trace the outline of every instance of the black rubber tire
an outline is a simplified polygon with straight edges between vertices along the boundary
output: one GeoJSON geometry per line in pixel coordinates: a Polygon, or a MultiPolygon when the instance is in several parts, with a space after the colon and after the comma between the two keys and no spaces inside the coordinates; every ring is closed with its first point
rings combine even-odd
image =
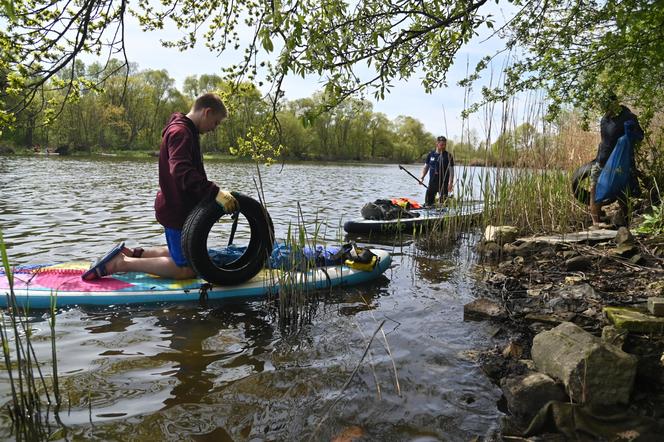
{"type": "Polygon", "coordinates": [[[255,276],[264,266],[268,257],[272,250],[274,239],[274,228],[270,217],[266,209],[257,200],[238,192],[231,192],[238,202],[241,214],[248,220],[251,236],[246,251],[236,260],[221,267],[216,266],[208,254],[207,241],[209,233],[216,222],[226,214],[219,204],[212,200],[201,202],[188,216],[182,231],[182,245],[183,251],[191,266],[198,275],[210,283],[224,286],[241,284],[255,276]]]}
{"type": "Polygon", "coordinates": [[[590,195],[589,182],[591,169],[596,160],[593,160],[579,167],[572,175],[572,191],[576,199],[581,203],[585,205],[588,205],[590,201],[590,195]],[[585,179],[587,181],[584,186],[585,179]]]}

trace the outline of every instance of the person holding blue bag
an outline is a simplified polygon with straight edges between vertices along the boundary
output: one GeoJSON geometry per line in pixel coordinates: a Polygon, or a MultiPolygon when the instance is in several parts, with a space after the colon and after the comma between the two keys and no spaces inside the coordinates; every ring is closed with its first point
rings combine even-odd
{"type": "Polygon", "coordinates": [[[596,158],[591,170],[590,205],[591,218],[594,225],[600,225],[600,210],[605,200],[617,198],[624,215],[627,215],[627,202],[625,193],[632,179],[635,167],[634,154],[634,147],[643,140],[644,133],[639,124],[637,116],[627,107],[620,104],[615,93],[608,91],[600,104],[605,113],[600,122],[600,141],[596,158]]]}

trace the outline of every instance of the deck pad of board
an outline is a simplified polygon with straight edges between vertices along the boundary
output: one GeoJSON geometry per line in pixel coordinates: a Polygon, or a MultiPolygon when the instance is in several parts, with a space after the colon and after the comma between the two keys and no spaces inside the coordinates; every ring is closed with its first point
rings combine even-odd
{"type": "MultiPolygon", "coordinates": [[[[304,290],[317,289],[342,285],[354,285],[375,279],[389,267],[391,260],[390,254],[384,250],[372,249],[379,259],[374,269],[370,271],[357,270],[345,265],[338,265],[314,268],[307,271],[288,271],[273,269],[264,269],[250,281],[234,286],[217,286],[200,279],[174,280],[143,273],[132,272],[116,274],[92,281],[83,281],[80,276],[89,268],[89,262],[78,261],[49,265],[19,267],[13,270],[13,289],[18,305],[34,308],[49,308],[53,300],[57,306],[72,305],[108,305],[137,303],[191,301],[199,299],[202,289],[208,299],[264,296],[269,293],[277,293],[281,284],[296,285],[304,290]]],[[[0,272],[0,307],[8,306],[9,282],[4,272],[0,272]]]]}

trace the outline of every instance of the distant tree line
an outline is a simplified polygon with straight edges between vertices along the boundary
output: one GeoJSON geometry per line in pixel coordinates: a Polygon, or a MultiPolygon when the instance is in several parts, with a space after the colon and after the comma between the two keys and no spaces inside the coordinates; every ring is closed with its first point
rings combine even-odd
{"type": "MultiPolygon", "coordinates": [[[[222,96],[229,109],[229,118],[213,132],[201,138],[204,153],[251,155],[251,148],[262,149],[251,142],[254,133],[260,133],[259,141],[270,146],[279,146],[277,158],[295,160],[340,160],[406,162],[419,162],[435,145],[435,137],[415,118],[402,115],[391,121],[384,113],[374,112],[371,102],[355,98],[348,98],[332,108],[326,106],[326,98],[321,91],[308,98],[280,101],[275,116],[272,102],[251,83],[233,84],[214,74],[186,77],[180,91],[166,70],[140,70],[136,64],[125,65],[119,61],[112,60],[105,70],[98,62],[87,65],[77,60],[73,69],[60,71],[47,93],[46,101],[65,103],[59,111],[37,105],[43,100],[36,100],[16,117],[11,129],[3,132],[0,138],[0,147],[9,145],[18,150],[35,146],[64,149],[71,153],[129,151],[148,152],[158,150],[162,130],[171,113],[179,111],[186,112],[195,98],[203,92],[215,91],[222,96]],[[76,91],[75,97],[65,97],[67,89],[56,87],[72,75],[86,80],[85,88],[76,91]],[[263,131],[267,121],[277,116],[279,132],[263,131]]],[[[556,138],[565,131],[562,122],[571,118],[569,113],[561,112],[555,123],[536,128],[529,121],[512,128],[503,128],[497,138],[482,137],[474,130],[468,130],[460,140],[448,139],[448,147],[458,162],[479,165],[517,165],[562,166],[579,161],[569,155],[569,142],[562,152],[556,138]]],[[[584,142],[593,151],[597,142],[584,142]]]]}
{"type": "MultiPolygon", "coordinates": [[[[46,111],[35,104],[18,114],[12,128],[2,134],[1,142],[16,147],[48,146],[52,149],[65,146],[69,152],[112,151],[150,151],[158,149],[164,124],[173,112],[186,112],[197,95],[209,91],[216,91],[222,95],[229,109],[229,118],[214,132],[202,138],[202,147],[205,153],[229,154],[237,151],[239,141],[273,114],[273,106],[252,83],[233,85],[214,74],[187,77],[180,91],[166,70],[139,70],[137,65],[130,65],[128,69],[119,62],[115,71],[112,66],[104,70],[98,62],[87,65],[79,61],[74,66],[75,73],[65,69],[57,75],[61,79],[72,75],[88,78],[88,90],[79,90],[75,100],[60,96],[66,89],[57,89],[57,78],[46,99],[66,103],[59,111],[46,111]],[[99,72],[115,72],[106,78],[101,78],[99,72]]],[[[281,133],[273,133],[268,143],[284,145],[280,155],[286,159],[416,161],[434,145],[434,136],[426,131],[421,121],[403,115],[391,121],[386,115],[373,111],[371,102],[352,98],[331,109],[325,110],[322,92],[311,97],[282,102],[276,111],[281,133]]]]}

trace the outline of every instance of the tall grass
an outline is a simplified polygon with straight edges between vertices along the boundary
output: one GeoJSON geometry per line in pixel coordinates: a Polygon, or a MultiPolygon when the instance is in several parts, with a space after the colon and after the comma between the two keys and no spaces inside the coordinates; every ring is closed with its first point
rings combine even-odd
{"type": "MultiPolygon", "coordinates": [[[[480,126],[486,128],[481,141],[474,152],[473,165],[487,166],[483,168],[463,168],[460,176],[455,179],[455,197],[446,201],[452,215],[425,230],[417,232],[419,245],[433,251],[447,248],[449,242],[463,232],[488,225],[510,225],[518,228],[522,234],[532,234],[556,232],[562,233],[585,227],[591,223],[588,208],[577,201],[572,192],[572,174],[576,168],[594,158],[599,140],[599,125],[584,129],[580,114],[573,111],[565,112],[553,123],[546,119],[546,98],[536,93],[523,97],[514,97],[497,104],[488,104],[481,109],[480,126]],[[481,216],[468,216],[464,209],[475,205],[480,198],[484,209],[481,216]]],[[[469,146],[478,142],[478,133],[469,129],[469,119],[464,121],[464,130],[459,146],[469,146]]]]}
{"type": "Polygon", "coordinates": [[[7,410],[12,423],[12,432],[16,440],[32,441],[50,439],[53,429],[60,425],[58,415],[61,402],[57,377],[57,359],[55,343],[55,302],[52,301],[49,324],[51,331],[52,354],[53,360],[52,384],[54,395],[49,394],[49,388],[31,341],[32,330],[28,321],[28,310],[19,306],[16,299],[14,288],[14,275],[10,266],[3,237],[0,229],[0,252],[4,274],[8,282],[7,310],[0,310],[0,339],[2,346],[4,367],[9,378],[11,401],[7,405],[7,410]],[[50,408],[55,406],[56,427],[49,419],[50,408]]]}
{"type": "Polygon", "coordinates": [[[282,242],[283,247],[288,253],[288,257],[282,261],[279,267],[269,269],[269,277],[267,281],[270,287],[278,287],[277,293],[272,293],[278,301],[278,315],[280,326],[291,329],[296,330],[302,325],[308,323],[316,312],[318,291],[312,288],[326,283],[325,278],[316,271],[317,267],[315,262],[304,255],[305,248],[314,251],[320,243],[319,237],[321,224],[316,216],[313,227],[313,231],[309,232],[307,228],[301,207],[298,202],[298,216],[296,225],[290,223],[287,230],[286,237],[282,242]]]}
{"type": "Polygon", "coordinates": [[[564,233],[579,228],[585,228],[590,221],[587,208],[577,201],[571,191],[571,173],[566,171],[552,170],[502,170],[497,172],[497,178],[485,190],[485,205],[484,224],[502,225],[507,224],[518,228],[521,232],[534,234],[555,232],[564,233]]]}

